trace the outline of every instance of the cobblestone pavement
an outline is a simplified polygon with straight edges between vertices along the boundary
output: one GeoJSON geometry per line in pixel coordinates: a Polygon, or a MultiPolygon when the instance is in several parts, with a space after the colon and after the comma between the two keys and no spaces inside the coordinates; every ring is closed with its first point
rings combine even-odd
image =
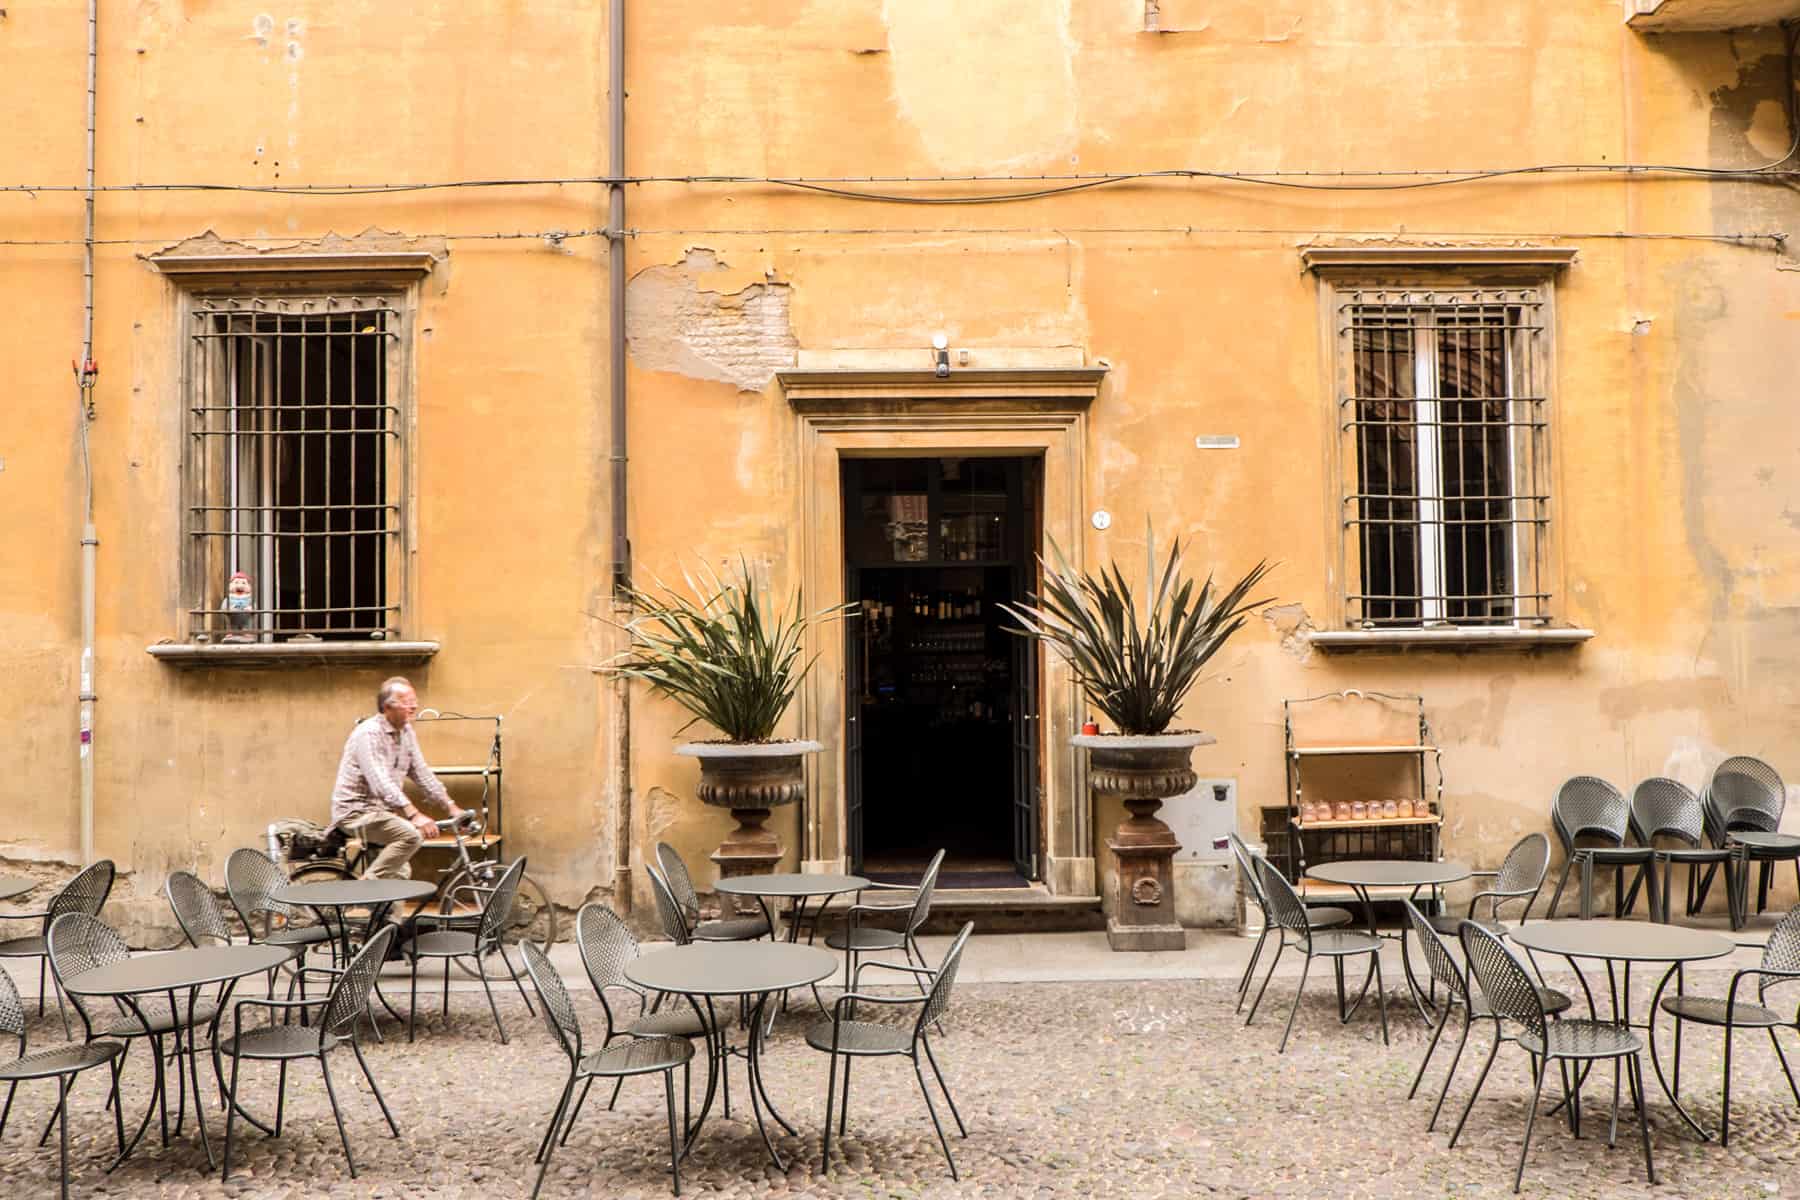
{"type": "MultiPolygon", "coordinates": [[[[818,1172],[827,1061],[801,1041],[802,1013],[781,1017],[765,1065],[771,1093],[803,1137],[777,1140],[792,1167],[775,1172],[742,1108],[742,1066],[734,1065],[734,1120],[710,1119],[682,1175],[688,1196],[995,1197],[1501,1196],[1509,1194],[1530,1080],[1523,1053],[1504,1046],[1461,1143],[1448,1150],[1445,1130],[1425,1132],[1431,1101],[1404,1099],[1429,1031],[1392,996],[1393,1045],[1383,1048],[1373,1011],[1338,1025],[1328,985],[1310,988],[1286,1055],[1274,1054],[1293,981],[1277,978],[1254,1028],[1235,1020],[1227,981],[963,986],[937,1048],[970,1132],[952,1140],[963,1181],[951,1182],[908,1065],[892,1058],[858,1065],[847,1138],[828,1178],[818,1172]]],[[[500,1002],[513,1042],[500,1046],[478,994],[457,993],[448,1025],[434,1018],[412,1047],[391,1020],[367,1056],[404,1133],[391,1140],[349,1054],[333,1055],[361,1177],[350,1180],[316,1067],[295,1064],[282,1137],[244,1136],[230,1183],[207,1173],[191,1127],[164,1150],[153,1129],[137,1155],[110,1177],[102,1169],[113,1140],[102,1108],[104,1072],[88,1074],[74,1093],[71,1145],[74,1196],[189,1197],[509,1197],[529,1194],[533,1152],[563,1079],[562,1057],[516,995],[500,1002]]],[[[1540,1196],[1762,1197],[1800,1194],[1800,1116],[1764,1035],[1739,1034],[1732,1147],[1704,1144],[1683,1132],[1652,1079],[1652,1122],[1659,1186],[1646,1185],[1635,1123],[1623,1117],[1616,1150],[1603,1144],[1611,1079],[1596,1075],[1585,1094],[1593,1128],[1577,1143],[1560,1117],[1538,1116],[1524,1192],[1540,1196]]],[[[652,1079],[628,1082],[616,1112],[604,1111],[600,1088],[551,1166],[544,1196],[668,1196],[661,1090],[652,1079]]],[[[55,1195],[55,1140],[39,1151],[31,1145],[53,1106],[54,1084],[23,1089],[0,1147],[1,1200],[55,1195]]],[[[1684,1089],[1702,1123],[1716,1124],[1719,1036],[1696,1030],[1684,1044],[1684,1089]]],[[[244,1091],[253,1110],[268,1110],[275,1069],[246,1064],[244,1091]]],[[[140,1115],[149,1092],[141,1047],[126,1074],[126,1113],[140,1115]]],[[[1466,1055],[1446,1113],[1453,1119],[1479,1064],[1466,1055]]],[[[1725,975],[1693,972],[1690,991],[1722,992],[1725,975]]],[[[61,1038],[54,1014],[33,1026],[35,1047],[61,1038]]],[[[215,1138],[222,1125],[215,1098],[207,1108],[215,1138]]],[[[1442,1049],[1427,1080],[1434,1085],[1448,1056],[1442,1049]]],[[[1470,1050],[1484,1054],[1489,1040],[1478,1031],[1470,1050]]],[[[597,1023],[598,1006],[583,1000],[585,1018],[597,1023]]]]}

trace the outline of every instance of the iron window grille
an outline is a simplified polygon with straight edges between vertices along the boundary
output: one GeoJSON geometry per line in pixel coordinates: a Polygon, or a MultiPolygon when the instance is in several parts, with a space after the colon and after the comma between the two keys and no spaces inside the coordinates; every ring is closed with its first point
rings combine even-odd
{"type": "Polygon", "coordinates": [[[1536,287],[1417,289],[1351,287],[1334,292],[1339,366],[1337,412],[1345,462],[1342,517],[1347,625],[1354,628],[1543,625],[1551,617],[1545,571],[1549,518],[1547,293],[1536,287]]]}
{"type": "Polygon", "coordinates": [[[405,414],[402,403],[405,315],[395,295],[314,294],[196,297],[188,311],[186,335],[187,469],[184,582],[188,636],[194,640],[261,642],[398,638],[405,550],[405,414]],[[224,610],[229,581],[240,570],[250,578],[250,604],[237,612],[224,610]]]}

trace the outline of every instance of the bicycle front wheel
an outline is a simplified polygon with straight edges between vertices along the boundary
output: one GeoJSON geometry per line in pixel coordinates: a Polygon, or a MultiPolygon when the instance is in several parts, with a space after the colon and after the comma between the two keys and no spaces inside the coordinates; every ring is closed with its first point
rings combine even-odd
{"type": "MultiPolygon", "coordinates": [[[[527,873],[520,877],[512,917],[501,934],[500,943],[483,954],[481,968],[491,978],[523,977],[525,970],[522,955],[500,947],[515,947],[520,941],[529,940],[547,953],[556,939],[559,929],[558,914],[539,884],[527,873]]],[[[473,870],[460,870],[447,880],[440,893],[447,903],[462,886],[491,887],[508,865],[503,863],[477,863],[473,870]]],[[[478,918],[478,908],[471,902],[476,898],[466,895],[456,900],[456,908],[447,911],[441,903],[439,908],[456,918],[458,925],[473,931],[478,918]]],[[[480,974],[466,958],[455,959],[459,969],[472,978],[480,974]]]]}

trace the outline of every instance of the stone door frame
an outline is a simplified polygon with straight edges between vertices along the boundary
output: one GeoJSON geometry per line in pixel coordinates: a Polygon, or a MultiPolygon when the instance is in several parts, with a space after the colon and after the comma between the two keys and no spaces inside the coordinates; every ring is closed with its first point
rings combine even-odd
{"type": "MultiPolygon", "coordinates": [[[[844,601],[841,462],[846,457],[1006,456],[1042,459],[1044,554],[1052,537],[1074,565],[1081,565],[1085,539],[1088,412],[1107,373],[1104,367],[960,370],[942,378],[930,370],[789,370],[776,375],[795,416],[797,485],[788,548],[809,611],[844,601]]],[[[1079,726],[1079,692],[1066,666],[1048,654],[1040,661],[1042,786],[1039,839],[1043,881],[1053,895],[1096,895],[1093,821],[1076,752],[1067,742],[1079,726]]],[[[808,798],[799,815],[800,855],[804,870],[841,871],[847,856],[844,804],[844,639],[834,623],[810,635],[807,653],[818,658],[796,701],[800,736],[815,739],[827,748],[808,762],[808,798]]]]}

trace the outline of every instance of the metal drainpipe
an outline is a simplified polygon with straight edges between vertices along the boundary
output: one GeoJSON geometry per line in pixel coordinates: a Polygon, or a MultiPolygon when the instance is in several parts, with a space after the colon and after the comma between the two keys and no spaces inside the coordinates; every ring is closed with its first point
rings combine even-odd
{"type": "Polygon", "coordinates": [[[93,707],[96,699],[94,681],[97,536],[93,516],[93,480],[87,428],[93,417],[91,394],[97,372],[93,364],[97,45],[98,0],[89,0],[87,7],[88,37],[87,60],[83,284],[83,326],[81,356],[75,366],[77,387],[79,437],[82,455],[84,499],[81,545],[81,602],[82,644],[79,691],[80,847],[83,865],[95,862],[94,833],[93,707]]]}
{"type": "MultiPolygon", "coordinates": [[[[610,449],[612,540],[612,589],[615,612],[624,607],[621,596],[630,579],[627,502],[626,324],[625,202],[623,184],[614,182],[608,185],[609,351],[610,449]]],[[[616,849],[614,904],[629,913],[632,902],[630,727],[630,683],[624,676],[614,676],[614,789],[616,805],[615,845],[616,849]]],[[[608,16],[608,123],[609,176],[616,181],[625,177],[625,1],[610,0],[608,16]]]]}

